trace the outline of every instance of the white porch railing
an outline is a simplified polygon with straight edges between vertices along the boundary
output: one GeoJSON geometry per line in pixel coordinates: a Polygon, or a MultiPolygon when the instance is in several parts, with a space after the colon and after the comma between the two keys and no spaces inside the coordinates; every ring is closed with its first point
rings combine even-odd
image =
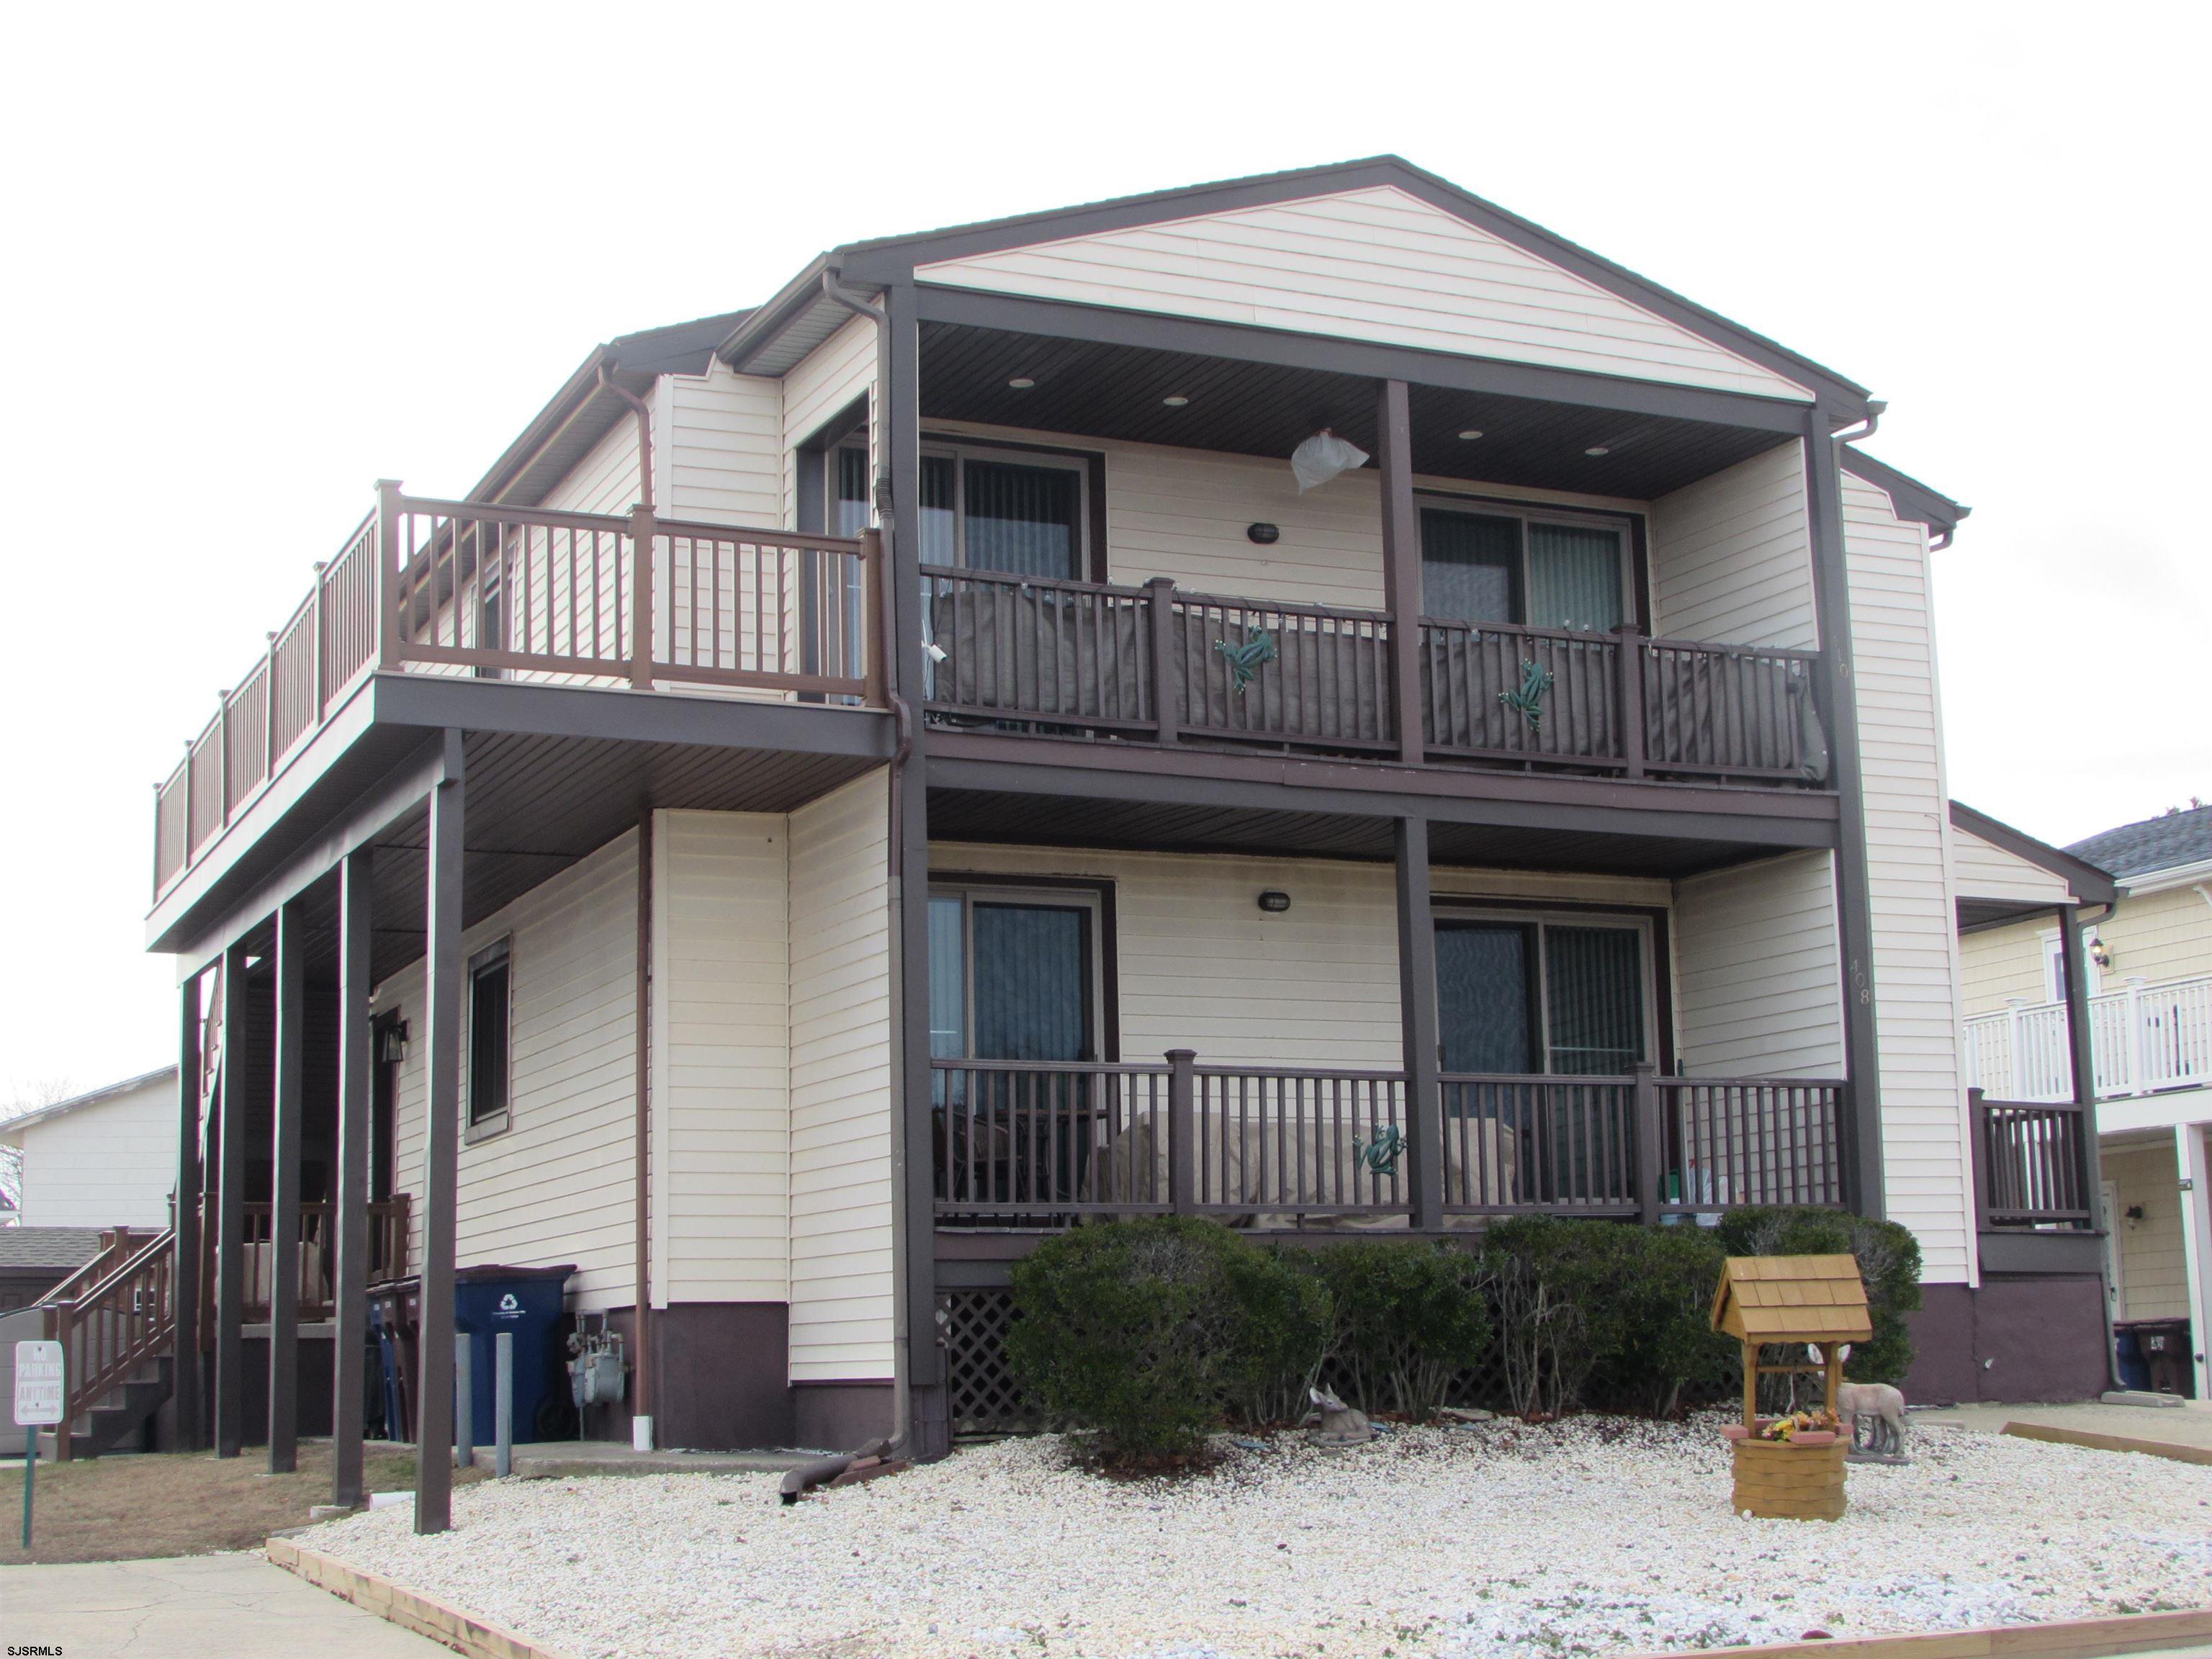
{"type": "MultiPolygon", "coordinates": [[[[2212,1086],[2212,975],[2153,984],[2130,978],[2121,990],[2103,993],[2088,1001],[2095,1090],[2100,1099],[2145,1094],[2169,1089],[2212,1086]]],[[[2016,1000],[2004,1010],[1966,1021],[1967,1082],[1996,1099],[2032,1103],[2064,1101],[2073,1097],[2067,1016],[2064,1003],[2028,1004],[2016,1000]]]]}

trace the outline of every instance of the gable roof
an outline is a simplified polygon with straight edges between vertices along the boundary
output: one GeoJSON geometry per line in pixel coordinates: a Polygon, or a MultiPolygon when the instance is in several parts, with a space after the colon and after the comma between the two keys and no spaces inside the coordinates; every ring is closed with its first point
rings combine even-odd
{"type": "Polygon", "coordinates": [[[1747,1343],[1860,1341],[1871,1340],[1870,1312],[1856,1258],[1846,1255],[1728,1257],[1711,1309],[1711,1327],[1747,1343]]]}
{"type": "Polygon", "coordinates": [[[85,1109],[158,1083],[173,1083],[178,1068],[172,1065],[96,1089],[46,1106],[0,1121],[0,1136],[8,1136],[21,1129],[85,1109]]]}
{"type": "Polygon", "coordinates": [[[910,277],[916,267],[1036,244],[1382,185],[1392,186],[1786,379],[1839,410],[1863,416],[1869,397],[1866,388],[1779,343],[1392,155],[1348,161],[1160,191],[954,227],[845,244],[818,258],[719,347],[724,360],[742,372],[779,374],[797,360],[786,334],[820,336],[850,313],[822,290],[825,275],[862,287],[910,277]]]}
{"type": "Polygon", "coordinates": [[[68,1227],[16,1227],[0,1229],[0,1269],[36,1267],[73,1269],[94,1260],[101,1248],[100,1230],[68,1227]]]}
{"type": "Polygon", "coordinates": [[[1954,799],[1948,804],[1950,825],[2066,881],[2077,902],[2107,903],[2118,896],[2112,872],[2081,855],[2080,847],[2061,850],[1954,799]]]}
{"type": "Polygon", "coordinates": [[[2212,807],[2199,806],[2117,827],[2075,842],[2066,849],[2069,854],[2093,862],[2124,883],[2135,878],[2212,860],[2212,807]]]}
{"type": "Polygon", "coordinates": [[[1900,520],[1920,522],[1944,540],[1936,545],[1943,545],[1972,509],[1954,501],[1924,483],[1845,443],[1840,447],[1840,462],[1844,471],[1890,495],[1894,512],[1900,520]]]}

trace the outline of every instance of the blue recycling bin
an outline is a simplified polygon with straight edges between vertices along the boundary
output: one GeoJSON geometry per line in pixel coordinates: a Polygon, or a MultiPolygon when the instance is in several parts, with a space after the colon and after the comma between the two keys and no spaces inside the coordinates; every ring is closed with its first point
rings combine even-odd
{"type": "Polygon", "coordinates": [[[496,1334],[504,1330],[513,1334],[512,1436],[517,1443],[534,1440],[540,1411],[556,1389],[565,1389],[563,1356],[556,1350],[556,1335],[564,1311],[565,1283],[576,1269],[573,1264],[540,1268],[486,1265],[459,1270],[455,1273],[455,1316],[458,1340],[470,1344],[474,1446],[489,1448],[496,1444],[496,1334]]]}
{"type": "Polygon", "coordinates": [[[2151,1389],[2150,1372],[2136,1330],[2130,1325],[2116,1325],[2113,1328],[2117,1368],[2120,1382],[2126,1389],[2145,1392],[2151,1389]]]}

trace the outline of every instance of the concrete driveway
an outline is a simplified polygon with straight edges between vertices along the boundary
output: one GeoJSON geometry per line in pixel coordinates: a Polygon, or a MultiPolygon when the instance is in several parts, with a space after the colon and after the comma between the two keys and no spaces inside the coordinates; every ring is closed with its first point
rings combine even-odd
{"type": "Polygon", "coordinates": [[[0,1567],[0,1647],[39,1645],[77,1659],[452,1659],[452,1651],[354,1607],[248,1553],[94,1564],[0,1567]]]}

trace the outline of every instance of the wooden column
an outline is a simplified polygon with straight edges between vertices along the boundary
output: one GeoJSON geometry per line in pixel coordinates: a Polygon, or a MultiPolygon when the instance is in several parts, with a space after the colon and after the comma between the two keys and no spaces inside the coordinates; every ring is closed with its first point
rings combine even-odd
{"type": "Polygon", "coordinates": [[[173,1393],[177,1449],[189,1453],[205,1447],[201,1352],[201,1305],[202,1197],[204,1182],[199,1119],[202,1100],[201,975],[195,974],[180,985],[178,1062],[178,1131],[174,1213],[174,1259],[172,1273],[173,1345],[173,1393]]]}
{"type": "Polygon", "coordinates": [[[2102,1231],[2100,1152],[2098,1135],[2093,1034],[2088,1002],[2087,968],[2076,909],[2063,906],[2054,911],[2059,933],[2068,1024],[2073,1100],[2080,1109],[2079,1127],[2081,1147],[2079,1176],[2083,1184],[2082,1207],[2088,1209],[2091,1230],[2102,1231]]]}
{"type": "Polygon", "coordinates": [[[1847,1121],[1839,1149],[1846,1203],[1858,1213],[1879,1219],[1884,1213],[1880,1078],[1868,855],[1854,673],[1850,588],[1844,539],[1840,465],[1828,415],[1818,407],[1808,412],[1803,449],[1820,655],[1814,679],[1814,698],[1830,746],[1830,781],[1839,798],[1838,842],[1834,866],[1842,967],[1847,1121]]]}
{"type": "Polygon", "coordinates": [[[657,1352],[653,1340],[651,1267],[651,975],[654,815],[649,801],[641,805],[638,824],[634,1020],[634,1334],[632,1412],[634,1444],[644,1449],[658,1443],[652,1439],[657,1395],[657,1352]]]}
{"type": "Polygon", "coordinates": [[[293,1473],[296,1467],[298,1406],[298,1292],[300,1278],[301,1095],[304,1076],[305,968],[301,918],[296,900],[279,907],[276,921],[274,1066],[268,1407],[268,1466],[270,1474],[293,1473]]]}
{"type": "Polygon", "coordinates": [[[1439,1024],[1433,915],[1430,881],[1428,826],[1425,819],[1410,816],[1396,819],[1394,825],[1402,1035],[1411,1153],[1412,1224],[1416,1228],[1435,1229],[1443,1225],[1444,1198],[1444,1149],[1440,1095],[1439,1024]]]}
{"type": "Polygon", "coordinates": [[[926,1459],[944,1455],[951,1449],[942,1352],[937,1342],[934,1205],[934,1146],[928,1019],[928,839],[927,733],[913,708],[921,701],[924,683],[921,514],[920,348],[915,292],[911,283],[897,283],[884,291],[877,414],[883,436],[883,465],[888,483],[886,547],[893,577],[893,693],[903,702],[908,755],[894,769],[890,826],[890,898],[896,962],[895,1058],[904,1125],[897,1146],[898,1243],[895,1344],[906,1397],[912,1454],[926,1459]]]}
{"type": "Polygon", "coordinates": [[[333,1207],[337,1248],[335,1285],[332,1418],[332,1503],[350,1507],[362,1502],[362,1429],[365,1387],[364,1334],[367,1327],[368,1159],[373,1088],[373,1028],[369,1001],[372,985],[372,852],[365,847],[348,854],[339,868],[338,933],[338,1083],[337,1171],[333,1207]]]}
{"type": "Polygon", "coordinates": [[[222,955],[221,994],[222,1018],[220,1060],[216,1264],[214,1440],[216,1454],[222,1458],[239,1455],[242,1442],[243,1404],[242,1317],[244,1284],[245,1075],[249,1040],[250,1002],[246,979],[246,949],[243,942],[234,942],[222,955]]]}
{"type": "Polygon", "coordinates": [[[423,1255],[421,1274],[415,1531],[439,1534],[450,1527],[454,1412],[454,1286],[463,981],[462,907],[465,790],[459,732],[447,732],[447,769],[429,797],[426,931],[426,1139],[423,1255]]]}
{"type": "Polygon", "coordinates": [[[1413,493],[1408,386],[1403,380],[1381,382],[1377,416],[1386,605],[1390,614],[1394,716],[1401,762],[1421,764],[1426,750],[1421,689],[1421,649],[1422,571],[1419,520],[1413,493]]]}

